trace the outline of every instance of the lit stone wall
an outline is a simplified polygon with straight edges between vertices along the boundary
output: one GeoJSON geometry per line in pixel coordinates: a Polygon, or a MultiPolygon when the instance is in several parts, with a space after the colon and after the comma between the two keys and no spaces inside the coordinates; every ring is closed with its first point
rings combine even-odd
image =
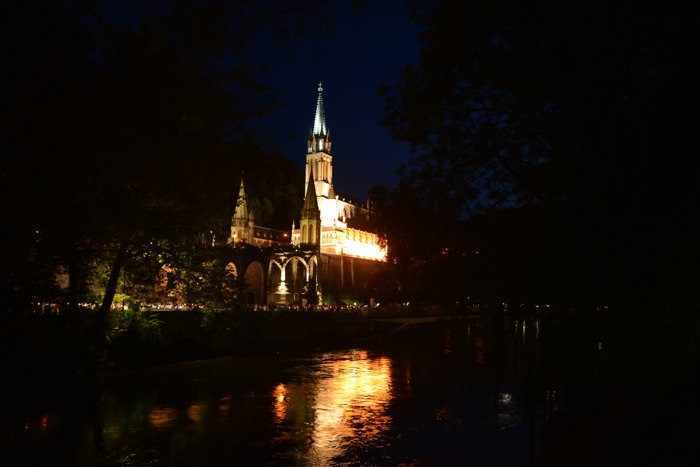
{"type": "MultiPolygon", "coordinates": [[[[387,253],[387,247],[380,245],[379,238],[376,234],[357,229],[348,228],[344,223],[338,223],[334,226],[328,226],[322,227],[321,238],[321,253],[334,255],[340,255],[359,258],[381,261],[386,261],[387,253]]],[[[292,240],[293,244],[298,246],[300,242],[300,229],[295,229],[292,234],[292,240]]]]}

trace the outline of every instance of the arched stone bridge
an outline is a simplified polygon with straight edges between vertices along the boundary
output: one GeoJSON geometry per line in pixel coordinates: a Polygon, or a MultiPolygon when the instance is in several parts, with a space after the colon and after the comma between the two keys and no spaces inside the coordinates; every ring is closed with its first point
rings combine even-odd
{"type": "Polygon", "coordinates": [[[242,294],[241,301],[246,304],[281,304],[288,305],[301,304],[307,294],[314,294],[320,298],[320,293],[318,285],[318,252],[314,250],[297,249],[291,246],[287,248],[263,249],[252,247],[237,247],[228,249],[225,255],[226,269],[229,273],[243,278],[247,286],[242,294]]]}

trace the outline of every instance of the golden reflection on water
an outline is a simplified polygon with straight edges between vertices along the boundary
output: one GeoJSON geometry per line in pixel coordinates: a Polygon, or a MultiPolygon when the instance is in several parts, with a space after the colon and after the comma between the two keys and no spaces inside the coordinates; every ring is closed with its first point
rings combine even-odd
{"type": "Polygon", "coordinates": [[[41,431],[46,431],[48,427],[49,420],[49,416],[46,412],[42,415],[40,427],[41,431]]]}
{"type": "Polygon", "coordinates": [[[151,411],[149,415],[149,421],[152,426],[156,428],[165,428],[170,426],[174,422],[177,417],[177,412],[174,408],[164,407],[154,407],[151,411]]]}
{"type": "Polygon", "coordinates": [[[311,436],[311,447],[307,457],[311,465],[326,465],[335,457],[344,453],[350,444],[365,446],[376,444],[380,435],[391,427],[391,417],[386,413],[393,395],[391,375],[392,361],[387,357],[369,358],[367,352],[361,351],[333,358],[333,360],[323,364],[323,373],[315,388],[315,396],[313,400],[314,421],[311,436]]]}
{"type": "Polygon", "coordinates": [[[288,403],[287,396],[289,391],[286,385],[280,382],[273,391],[274,404],[273,405],[273,413],[276,423],[281,423],[285,420],[287,413],[288,407],[288,403]]]}
{"type": "Polygon", "coordinates": [[[218,403],[218,407],[220,415],[224,418],[228,416],[231,406],[231,394],[220,397],[218,403]]]}
{"type": "Polygon", "coordinates": [[[202,415],[202,406],[198,402],[192,401],[190,405],[187,410],[187,416],[192,422],[197,423],[201,421],[202,415]]]}

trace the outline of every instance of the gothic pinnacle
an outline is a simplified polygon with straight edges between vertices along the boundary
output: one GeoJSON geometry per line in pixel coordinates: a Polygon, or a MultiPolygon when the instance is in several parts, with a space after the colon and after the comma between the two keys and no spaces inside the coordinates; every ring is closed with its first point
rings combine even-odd
{"type": "Polygon", "coordinates": [[[323,90],[322,83],[319,83],[318,89],[318,93],[317,102],[314,121],[313,132],[313,136],[327,136],[327,131],[323,100],[323,90]]]}

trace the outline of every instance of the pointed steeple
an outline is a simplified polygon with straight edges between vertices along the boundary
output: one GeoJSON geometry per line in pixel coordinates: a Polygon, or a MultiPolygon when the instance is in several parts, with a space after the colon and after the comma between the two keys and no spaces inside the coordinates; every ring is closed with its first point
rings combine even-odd
{"type": "Polygon", "coordinates": [[[301,213],[300,224],[301,235],[300,236],[300,243],[309,246],[319,247],[320,243],[321,225],[320,211],[316,194],[315,183],[313,179],[313,174],[310,174],[307,186],[307,189],[301,213]]]}
{"type": "Polygon", "coordinates": [[[308,142],[308,153],[324,152],[330,154],[331,143],[330,140],[330,133],[326,125],[323,98],[323,88],[322,83],[319,82],[318,89],[318,94],[315,114],[313,126],[310,132],[308,142]]]}
{"type": "Polygon", "coordinates": [[[310,174],[309,179],[307,185],[307,190],[302,209],[302,218],[315,218],[317,212],[320,215],[314,181],[312,172],[310,174]]]}
{"type": "Polygon", "coordinates": [[[313,135],[327,135],[327,130],[326,126],[322,91],[323,91],[322,84],[323,83],[319,83],[316,109],[313,130],[313,135]]]}
{"type": "Polygon", "coordinates": [[[244,182],[242,177],[240,186],[234,214],[234,219],[239,219],[247,221],[249,216],[247,205],[247,199],[245,191],[244,182]]]}
{"type": "Polygon", "coordinates": [[[231,220],[231,233],[228,242],[234,244],[242,242],[249,243],[253,242],[254,217],[252,211],[248,210],[246,193],[243,178],[241,180],[238,196],[234,213],[231,220]]]}

